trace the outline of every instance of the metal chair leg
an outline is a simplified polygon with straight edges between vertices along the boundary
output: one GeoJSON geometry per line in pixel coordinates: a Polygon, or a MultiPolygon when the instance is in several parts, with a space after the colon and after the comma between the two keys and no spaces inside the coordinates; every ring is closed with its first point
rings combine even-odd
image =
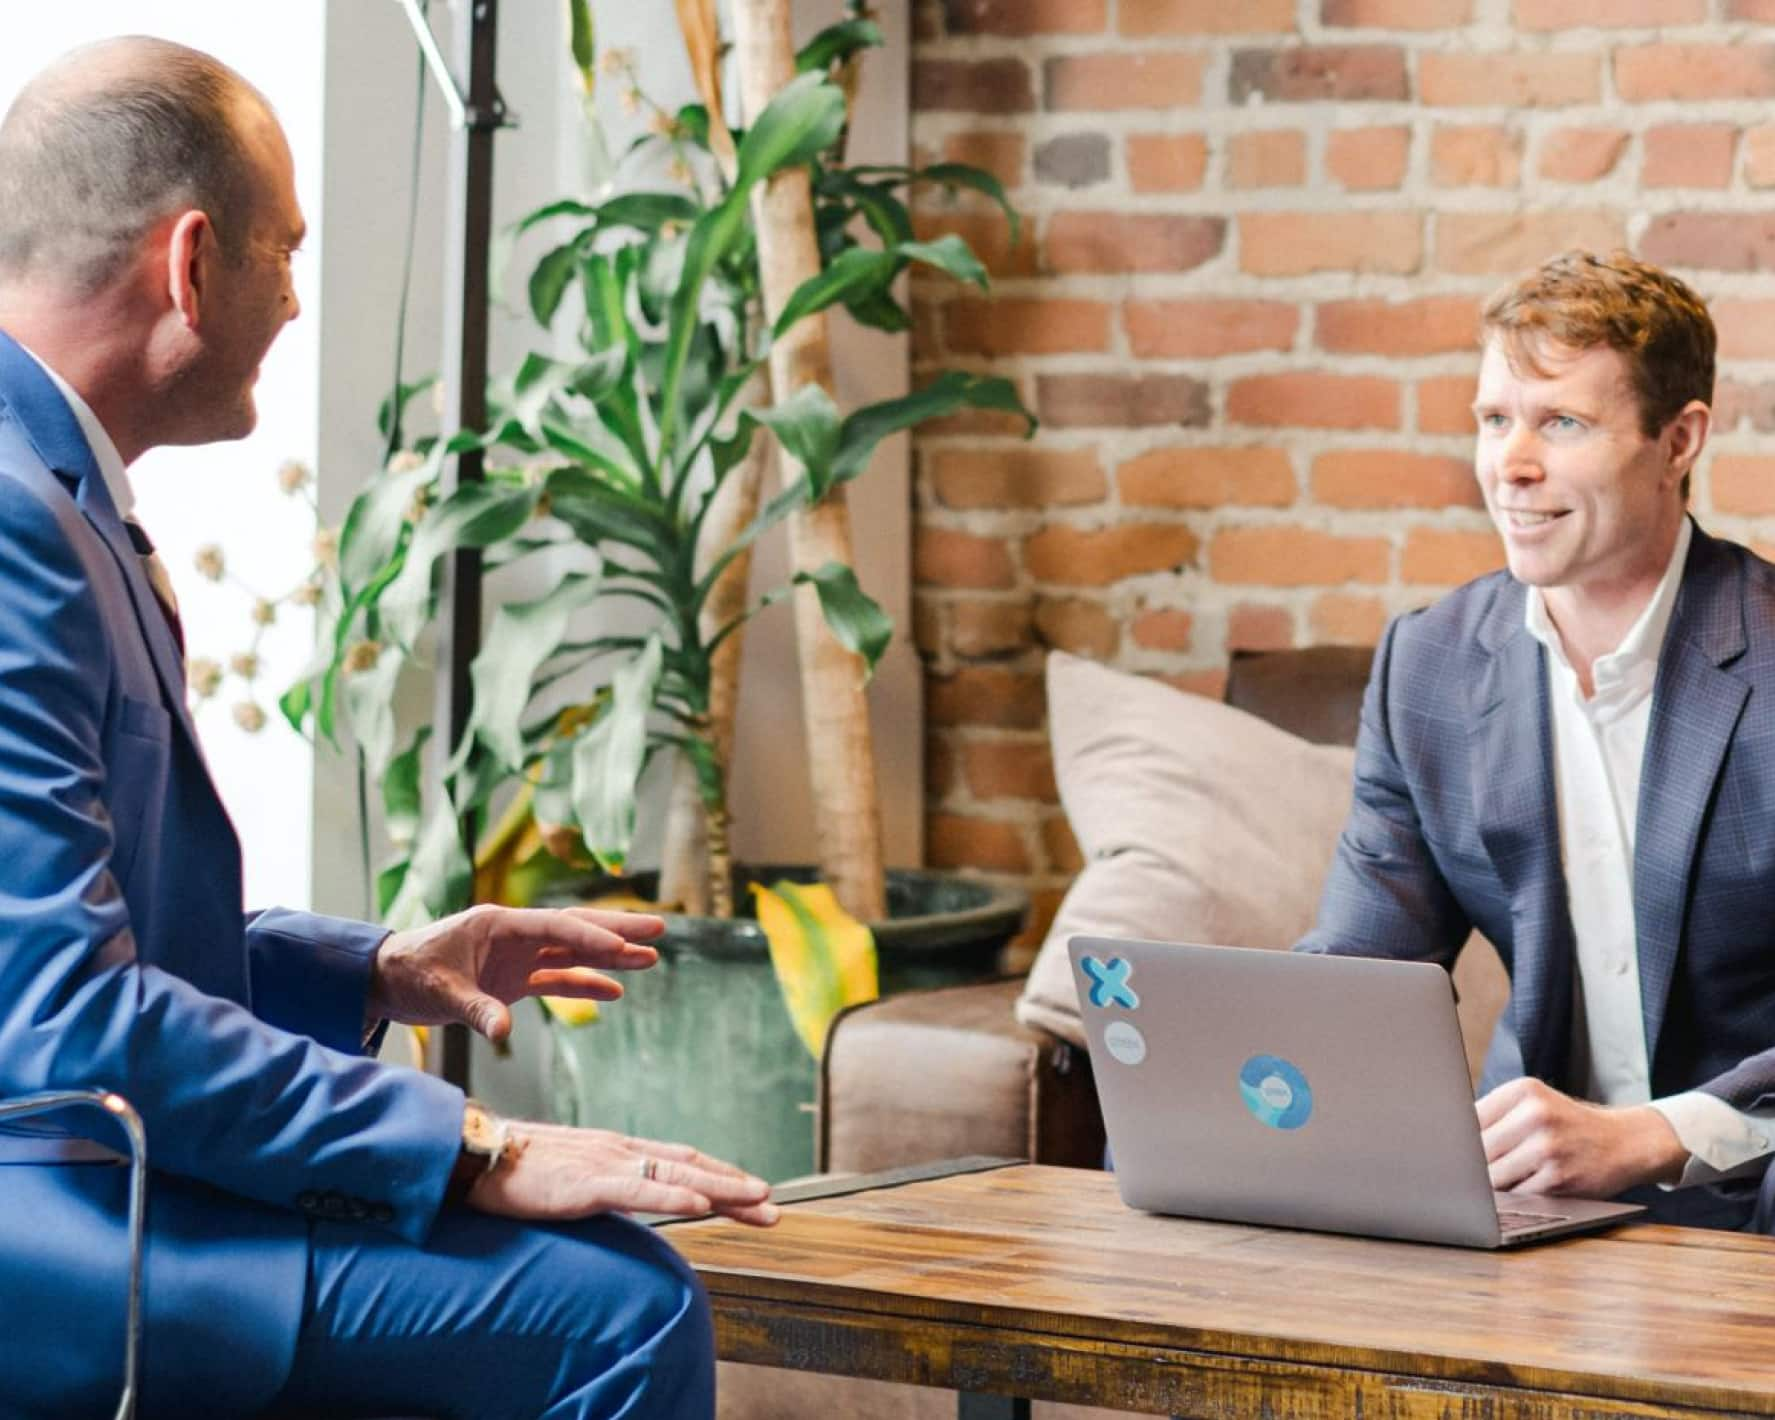
{"type": "Polygon", "coordinates": [[[147,1177],[147,1149],[144,1126],[137,1112],[121,1095],[102,1090],[78,1090],[42,1093],[0,1102],[0,1122],[71,1107],[98,1108],[116,1119],[127,1136],[130,1155],[130,1195],[128,1222],[130,1254],[123,1390],[116,1413],[116,1420],[133,1420],[137,1406],[142,1329],[142,1279],[144,1256],[147,1177]]]}

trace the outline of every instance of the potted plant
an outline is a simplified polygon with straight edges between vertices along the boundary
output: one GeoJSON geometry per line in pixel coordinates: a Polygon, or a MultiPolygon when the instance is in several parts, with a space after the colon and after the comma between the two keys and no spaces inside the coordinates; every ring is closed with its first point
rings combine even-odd
{"type": "MultiPolygon", "coordinates": [[[[347,725],[380,792],[393,856],[377,878],[377,908],[393,926],[425,920],[487,898],[530,901],[598,869],[619,878],[629,872],[644,769],[656,754],[678,756],[702,826],[708,872],[695,902],[717,920],[734,916],[726,792],[729,731],[720,724],[721,668],[750,618],[800,587],[810,588],[833,635],[872,669],[892,635],[888,619],[841,560],[797,571],[791,583],[745,604],[744,563],[756,539],[860,477],[885,436],[969,406],[1027,415],[1009,381],[950,370],[910,394],[842,413],[817,383],[771,399],[765,372],[771,345],[838,305],[866,324],[894,331],[908,324],[891,284],[913,262],[984,288],[986,272],[960,237],[916,241],[902,195],[917,182],[965,186],[1005,199],[990,175],[954,164],[921,170],[847,167],[841,158],[848,100],[833,76],[880,35],[856,17],[819,35],[798,56],[799,73],[740,133],[727,132],[717,99],[665,114],[636,157],[669,151],[668,182],[617,183],[599,196],[554,201],[518,222],[511,236],[556,232],[525,284],[530,309],[541,330],[578,347],[568,359],[535,352],[491,391],[489,427],[444,440],[410,436],[422,384],[398,388],[383,409],[384,426],[405,448],[351,505],[323,583],[318,657],[280,703],[291,722],[331,741],[347,725]],[[425,773],[430,726],[401,735],[393,707],[396,679],[417,656],[435,611],[438,562],[460,547],[480,548],[489,569],[548,560],[553,577],[541,595],[497,607],[473,668],[473,715],[459,744],[432,747],[438,773],[425,773]],[[809,170],[822,264],[766,322],[749,202],[760,183],[797,166],[809,170]],[[735,521],[735,484],[756,479],[771,444],[793,456],[781,491],[735,521]],[[470,446],[488,451],[487,478],[438,496],[444,460],[470,446]],[[504,813],[473,864],[461,824],[489,816],[498,797],[504,813]]],[[[611,1085],[621,1062],[646,1079],[652,1051],[670,1049],[675,1079],[696,1079],[685,1052],[728,1033],[754,1044],[772,1023],[785,1034],[777,991],[735,1012],[732,988],[703,987],[705,962],[763,953],[755,923],[683,924],[670,939],[701,954],[695,967],[649,973],[654,994],[695,994],[678,1014],[641,1002],[620,1028],[668,1036],[597,1043],[599,1080],[611,1085]]],[[[822,898],[787,892],[784,938],[811,966],[798,980],[831,983],[849,923],[822,898]]],[[[589,89],[596,73],[588,10],[575,5],[574,57],[589,89]]],[[[801,1013],[802,1044],[816,1052],[832,1000],[801,1013]]],[[[679,1100],[671,1128],[709,1139],[679,1100]]],[[[962,920],[997,913],[1004,936],[1005,902],[963,907],[962,920]]],[[[784,990],[795,1007],[798,977],[778,951],[784,990]]],[[[931,885],[902,874],[897,891],[904,899],[931,885]]],[[[566,1076],[564,1114],[587,1101],[566,1076]]],[[[800,1045],[794,1073],[811,1083],[811,1065],[800,1045]]],[[[733,1151],[756,1168],[761,1154],[750,1143],[733,1151]]],[[[712,45],[698,77],[712,88],[712,45]]],[[[608,1090],[611,1100],[634,1105],[627,1087],[608,1090]]],[[[916,981],[920,961],[898,971],[916,981]]]]}

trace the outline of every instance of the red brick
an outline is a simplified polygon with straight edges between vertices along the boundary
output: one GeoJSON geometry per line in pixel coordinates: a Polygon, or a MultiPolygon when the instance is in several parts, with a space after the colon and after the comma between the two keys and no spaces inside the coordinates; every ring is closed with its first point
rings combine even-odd
{"type": "Polygon", "coordinates": [[[1665,214],[1654,218],[1641,239],[1641,254],[1648,260],[1662,265],[1724,271],[1755,271],[1775,269],[1775,217],[1750,213],[1742,214],[1685,212],[1665,214]]]}
{"type": "Polygon", "coordinates": [[[924,526],[917,529],[915,551],[915,580],[925,584],[982,589],[1011,587],[1016,574],[1004,539],[976,536],[947,529],[924,526]]]}
{"type": "Polygon", "coordinates": [[[915,364],[940,358],[942,347],[939,308],[927,301],[914,301],[911,306],[911,329],[910,334],[911,356],[915,364]]]}
{"type": "Polygon", "coordinates": [[[1436,259],[1442,271],[1466,274],[1517,274],[1574,245],[1605,253],[1625,244],[1624,215],[1617,211],[1541,209],[1528,212],[1443,212],[1438,219],[1436,259]]]}
{"type": "Polygon", "coordinates": [[[1224,700],[1227,680],[1227,670],[1223,667],[1169,674],[1155,674],[1150,678],[1185,693],[1198,695],[1215,700],[1224,700]]]}
{"type": "Polygon", "coordinates": [[[1514,14],[1517,27],[1530,31],[1599,27],[1642,28],[1698,23],[1707,19],[1707,0],[1607,0],[1606,4],[1591,0],[1514,0],[1514,14]]]}
{"type": "Polygon", "coordinates": [[[1207,58],[1203,53],[1180,51],[1153,51],[1141,53],[1114,53],[1071,55],[1049,58],[1044,65],[1045,107],[1057,111],[1078,110],[1173,109],[1196,105],[1201,99],[1201,84],[1207,58]]]}
{"type": "Polygon", "coordinates": [[[1021,133],[978,131],[951,135],[945,140],[943,157],[946,161],[969,164],[989,172],[1006,188],[1014,189],[1022,185],[1026,168],[1027,142],[1021,133]]]}
{"type": "Polygon", "coordinates": [[[1476,374],[1431,377],[1420,381],[1417,386],[1418,428],[1421,433],[1475,435],[1477,427],[1472,414],[1472,406],[1476,393],[1476,374]]]}
{"type": "Polygon", "coordinates": [[[1229,609],[1226,630],[1226,643],[1228,650],[1273,650],[1291,647],[1294,643],[1293,616],[1286,608],[1254,603],[1241,603],[1229,609]]]}
{"type": "Polygon", "coordinates": [[[1734,379],[1722,379],[1717,382],[1713,409],[1716,432],[1732,430],[1747,419],[1759,432],[1775,432],[1775,383],[1757,383],[1734,379]]]}
{"type": "Polygon", "coordinates": [[[979,113],[1019,113],[1033,111],[1036,106],[1031,71],[1020,58],[1004,57],[976,61],[920,58],[913,61],[911,79],[912,111],[922,113],[953,111],[979,113]]]}
{"type": "Polygon", "coordinates": [[[1260,130],[1233,135],[1228,141],[1226,183],[1231,188],[1242,189],[1298,186],[1305,181],[1306,167],[1305,135],[1299,130],[1260,130]]]}
{"type": "Polygon", "coordinates": [[[1194,191],[1201,187],[1205,173],[1208,151],[1206,139],[1202,134],[1130,134],[1125,141],[1125,155],[1131,187],[1135,193],[1194,191]]]}
{"type": "Polygon", "coordinates": [[[1294,0],[1241,0],[1230,5],[1227,0],[1120,0],[1118,29],[1125,36],[1146,37],[1159,35],[1288,32],[1294,30],[1294,0]]]}
{"type": "Polygon", "coordinates": [[[1398,188],[1403,179],[1409,155],[1410,129],[1402,125],[1334,131],[1326,137],[1325,164],[1327,173],[1344,188],[1354,191],[1390,190],[1398,188]]]}
{"type": "Polygon", "coordinates": [[[1129,428],[1162,426],[1201,427],[1210,421],[1208,385],[1201,379],[1183,374],[1124,375],[1104,373],[1040,375],[1037,380],[1039,413],[1044,424],[1054,428],[1087,427],[1129,428]]]}
{"type": "Polygon", "coordinates": [[[1000,956],[999,969],[1006,975],[1025,975],[1031,967],[1038,949],[1049,933],[1065,896],[1064,889],[1034,889],[1030,895],[1029,915],[1024,927],[1005,948],[1000,956]]]}
{"type": "Polygon", "coordinates": [[[1040,674],[999,667],[963,667],[950,672],[928,672],[926,679],[927,718],[934,725],[976,725],[1013,729],[1034,729],[1043,726],[1046,716],[1045,690],[1040,674]]]}
{"type": "Polygon", "coordinates": [[[1224,218],[1190,215],[1073,211],[1055,213],[1049,220],[1045,239],[1048,266],[1061,273],[1177,272],[1190,270],[1217,255],[1225,243],[1226,225],[1224,218]]]}
{"type": "Polygon", "coordinates": [[[1646,188],[1725,188],[1731,184],[1737,131],[1732,124],[1684,124],[1653,127],[1643,135],[1641,185],[1646,188]]]}
{"type": "Polygon", "coordinates": [[[949,607],[949,644],[957,656],[976,658],[1007,655],[1027,648],[1033,644],[1033,626],[1030,606],[1026,602],[970,599],[956,602],[949,607]]]}
{"type": "Polygon", "coordinates": [[[1514,187],[1521,177],[1522,133],[1498,125],[1438,125],[1431,138],[1431,171],[1434,184],[1444,187],[1480,186],[1493,187],[1514,187]]]}
{"type": "Polygon", "coordinates": [[[1775,185],[1775,126],[1761,125],[1744,130],[1745,179],[1752,188],[1767,188],[1775,185]]]}
{"type": "Polygon", "coordinates": [[[1089,531],[1058,523],[1042,529],[1024,541],[1025,559],[1031,574],[1037,581],[1070,586],[1107,586],[1131,576],[1176,569],[1193,560],[1199,543],[1191,529],[1173,524],[1127,523],[1089,531]]]}
{"type": "MultiPolygon", "coordinates": [[[[922,207],[913,212],[915,236],[921,241],[931,241],[947,235],[959,235],[980,259],[993,278],[1035,275],[1037,268],[1037,245],[1027,222],[1022,229],[1019,242],[1013,245],[1008,221],[1001,211],[936,211],[922,207]]],[[[914,266],[916,279],[943,284],[951,279],[929,268],[914,266]]]]}
{"type": "Polygon", "coordinates": [[[1058,802],[1050,751],[1046,743],[1040,740],[1027,742],[967,739],[957,746],[962,775],[973,797],[980,800],[1001,799],[1028,799],[1048,803],[1058,802]]]}
{"type": "Polygon", "coordinates": [[[929,866],[943,868],[972,868],[1009,873],[1028,873],[1032,866],[1022,827],[1010,822],[949,814],[933,814],[927,819],[925,856],[929,866]]]}
{"type": "Polygon", "coordinates": [[[1423,52],[1419,62],[1419,99],[1427,106],[1496,107],[1554,107],[1599,101],[1601,94],[1600,55],[1579,52],[1423,52]]]}
{"type": "Polygon", "coordinates": [[[1164,301],[1129,301],[1123,305],[1123,319],[1132,353],[1139,358],[1205,358],[1258,350],[1287,350],[1293,346],[1300,319],[1300,308],[1292,302],[1225,299],[1164,301]]]}
{"type": "Polygon", "coordinates": [[[925,759],[925,790],[928,801],[937,801],[947,797],[955,782],[955,756],[947,743],[940,738],[932,737],[927,740],[925,759]]]}
{"type": "Polygon", "coordinates": [[[1243,106],[1254,94],[1271,101],[1403,101],[1410,97],[1404,51],[1396,46],[1364,45],[1356,46],[1300,46],[1278,49],[1241,49],[1233,51],[1229,87],[1230,102],[1243,106]]]}
{"type": "Polygon", "coordinates": [[[1473,0],[1322,0],[1322,23],[1328,27],[1407,29],[1421,30],[1455,28],[1469,23],[1472,18],[1473,0]]]}
{"type": "Polygon", "coordinates": [[[1065,816],[1055,815],[1043,820],[1041,827],[1043,844],[1048,864],[1052,870],[1070,874],[1079,872],[1084,866],[1083,854],[1065,816]]]}
{"type": "Polygon", "coordinates": [[[1734,21],[1775,22],[1775,0],[1727,0],[1727,18],[1734,21]]]}
{"type": "Polygon", "coordinates": [[[1371,299],[1339,301],[1319,305],[1316,317],[1316,342],[1321,349],[1337,353],[1362,353],[1410,357],[1476,348],[1480,302],[1477,297],[1449,295],[1396,302],[1371,299]]]}
{"type": "Polygon", "coordinates": [[[1715,323],[1719,341],[1718,355],[1728,359],[1775,359],[1775,299],[1733,299],[1711,301],[1709,308],[1715,323]]]}
{"type": "Polygon", "coordinates": [[[943,449],[929,455],[932,481],[938,501],[951,508],[1039,508],[1048,506],[1086,504],[1102,501],[1108,487],[1094,451],[1019,447],[1011,449],[943,449]]]}
{"type": "Polygon", "coordinates": [[[1390,549],[1386,539],[1371,537],[1347,537],[1295,527],[1227,527],[1216,533],[1210,548],[1210,566],[1213,578],[1221,583],[1272,586],[1337,585],[1347,582],[1377,584],[1386,581],[1390,549]]]}
{"type": "Polygon", "coordinates": [[[1373,645],[1378,642],[1388,619],[1387,607],[1379,598],[1331,591],[1316,598],[1309,612],[1309,623],[1314,644],[1340,644],[1373,645]]]}
{"type": "Polygon", "coordinates": [[[1151,450],[1122,464],[1115,474],[1122,504],[1130,507],[1211,508],[1230,505],[1286,506],[1294,502],[1298,492],[1295,477],[1287,455],[1280,449],[1261,447],[1178,447],[1151,450]]]}
{"type": "Polygon", "coordinates": [[[1752,516],[1775,514],[1775,457],[1725,454],[1715,455],[1711,468],[1712,506],[1716,512],[1752,516]]]}
{"type": "Polygon", "coordinates": [[[1544,139],[1541,147],[1539,169],[1541,176],[1558,182],[1583,183],[1599,180],[1613,171],[1630,137],[1627,131],[1619,128],[1574,126],[1554,130],[1544,139]]]}
{"type": "Polygon", "coordinates": [[[1035,627],[1043,643],[1051,647],[1099,660],[1106,660],[1113,656],[1119,644],[1120,621],[1099,603],[1077,599],[1059,599],[1043,598],[1038,602],[1035,613],[1035,627]]]}
{"type": "Polygon", "coordinates": [[[1471,464],[1463,459],[1391,450],[1337,450],[1320,454],[1312,465],[1311,484],[1313,497],[1321,503],[1346,508],[1439,508],[1451,506],[1481,507],[1482,502],[1471,464]]]}
{"type": "Polygon", "coordinates": [[[1297,371],[1281,374],[1248,376],[1231,383],[1227,399],[1227,418],[1230,423],[1265,426],[1346,429],[1399,427],[1400,387],[1396,380],[1379,376],[1334,374],[1315,371],[1297,371]]]}
{"type": "Polygon", "coordinates": [[[953,35],[982,34],[1019,37],[1046,34],[1082,34],[1103,32],[1107,24],[1108,11],[1107,0],[944,0],[948,32],[953,35]]]}
{"type": "Polygon", "coordinates": [[[1400,578],[1401,582],[1448,586],[1460,585],[1505,565],[1502,547],[1495,531],[1478,532],[1424,528],[1416,528],[1409,533],[1403,555],[1400,578]]]}
{"type": "Polygon", "coordinates": [[[1714,102],[1735,98],[1761,98],[1775,96],[1775,46],[1743,44],[1654,44],[1617,50],[1614,59],[1616,84],[1621,99],[1632,102],[1672,99],[1714,102]]]}
{"type": "Polygon", "coordinates": [[[1132,636],[1136,644],[1146,649],[1187,653],[1191,648],[1193,636],[1193,618],[1189,612],[1172,608],[1142,610],[1133,621],[1132,636]]]}
{"type": "Polygon", "coordinates": [[[1099,301],[1064,299],[1003,298],[951,300],[944,305],[944,326],[947,348],[953,352],[984,355],[1079,353],[1106,351],[1109,347],[1112,305],[1099,301]]]}
{"type": "Polygon", "coordinates": [[[941,603],[923,592],[915,590],[913,600],[913,635],[914,643],[920,655],[928,659],[933,659],[941,655],[945,646],[941,603]]]}
{"type": "Polygon", "coordinates": [[[1240,269],[1250,274],[1266,276],[1302,275],[1323,270],[1407,274],[1417,272],[1422,260],[1422,220],[1416,212],[1320,212],[1300,213],[1245,212],[1239,215],[1240,269]]]}

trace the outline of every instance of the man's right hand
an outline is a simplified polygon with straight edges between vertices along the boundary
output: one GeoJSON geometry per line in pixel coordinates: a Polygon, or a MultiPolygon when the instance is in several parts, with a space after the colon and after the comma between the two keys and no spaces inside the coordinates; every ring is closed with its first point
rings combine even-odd
{"type": "Polygon", "coordinates": [[[512,1121],[512,1146],[504,1158],[470,1187],[466,1202],[483,1212],[534,1221],[565,1221],[608,1211],[638,1211],[687,1216],[716,1213],[762,1227],[776,1223],[779,1209],[769,1201],[768,1183],[685,1145],[639,1139],[604,1130],[512,1121]]]}

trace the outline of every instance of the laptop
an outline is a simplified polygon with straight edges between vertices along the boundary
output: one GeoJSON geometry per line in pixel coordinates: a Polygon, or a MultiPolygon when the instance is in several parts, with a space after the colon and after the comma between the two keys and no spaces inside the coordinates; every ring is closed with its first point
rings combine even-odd
{"type": "Polygon", "coordinates": [[[1121,1198],[1142,1211],[1483,1248],[1508,1247],[1606,1226],[1645,1211],[1637,1205],[1504,1193],[1491,1190],[1449,973],[1434,964],[1079,936],[1068,945],[1121,1198]]]}

